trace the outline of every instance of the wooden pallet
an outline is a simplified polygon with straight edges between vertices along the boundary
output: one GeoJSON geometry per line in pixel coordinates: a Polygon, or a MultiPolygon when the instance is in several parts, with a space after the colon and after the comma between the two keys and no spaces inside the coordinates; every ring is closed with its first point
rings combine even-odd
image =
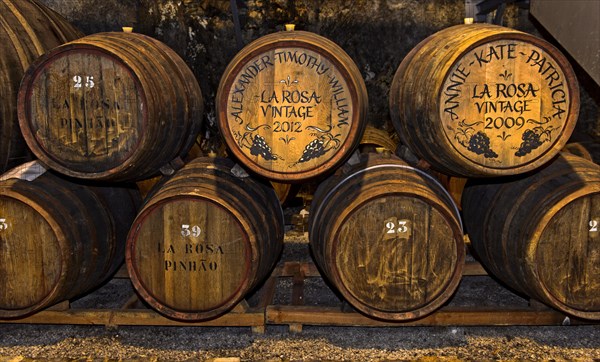
{"type": "MultiPolygon", "coordinates": [[[[18,319],[0,320],[0,323],[29,324],[96,325],[103,325],[107,327],[130,326],[184,326],[225,327],[250,327],[254,333],[265,333],[266,325],[288,325],[291,332],[301,332],[304,325],[379,327],[430,326],[532,326],[582,324],[587,322],[571,318],[532,300],[529,307],[500,308],[488,307],[469,307],[445,306],[425,318],[403,322],[393,322],[376,320],[357,312],[346,304],[309,306],[305,304],[305,281],[309,278],[322,278],[314,264],[310,262],[285,262],[276,267],[271,275],[257,292],[256,297],[257,301],[252,307],[244,300],[231,311],[215,319],[198,322],[189,322],[170,319],[145,306],[138,298],[135,293],[119,308],[90,309],[76,308],[66,301],[27,317],[18,319]],[[292,288],[282,292],[291,293],[291,304],[274,304],[275,295],[278,291],[278,283],[281,278],[292,278],[292,288]]],[[[486,272],[478,262],[469,262],[465,265],[463,276],[487,276],[486,272]]],[[[113,278],[129,278],[124,267],[113,278]]]]}
{"type": "MultiPolygon", "coordinates": [[[[288,325],[291,332],[301,332],[304,325],[379,327],[425,326],[533,326],[579,324],[586,322],[571,318],[534,301],[530,301],[528,308],[519,307],[509,308],[446,306],[423,318],[416,320],[401,322],[380,321],[366,316],[354,310],[344,303],[333,306],[304,306],[305,279],[310,278],[322,278],[315,266],[311,263],[288,262],[278,269],[271,278],[284,277],[292,277],[293,285],[291,292],[291,303],[287,305],[268,305],[266,309],[266,324],[275,325],[288,325]]],[[[478,262],[468,262],[464,267],[463,277],[476,276],[488,276],[485,270],[478,262]]]]}
{"type": "MultiPolygon", "coordinates": [[[[110,328],[115,328],[119,326],[194,326],[217,327],[250,327],[254,333],[264,334],[265,330],[265,309],[270,299],[265,299],[261,293],[258,297],[258,304],[250,307],[245,299],[229,312],[217,318],[205,321],[192,322],[170,319],[147,307],[139,300],[138,296],[134,293],[119,309],[93,309],[73,308],[69,301],[65,301],[27,317],[18,319],[0,320],[0,323],[29,324],[85,325],[103,325],[110,328]]],[[[126,269],[122,268],[113,278],[129,278],[126,269]]]]}

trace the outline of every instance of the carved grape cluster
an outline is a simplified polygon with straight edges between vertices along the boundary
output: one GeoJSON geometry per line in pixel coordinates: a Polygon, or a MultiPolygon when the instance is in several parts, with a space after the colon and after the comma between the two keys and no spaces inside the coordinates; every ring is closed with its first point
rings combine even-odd
{"type": "Polygon", "coordinates": [[[278,158],[277,156],[272,154],[271,149],[268,145],[263,137],[259,135],[255,135],[252,145],[250,148],[250,153],[255,156],[260,155],[267,160],[277,160],[278,158]]]}
{"type": "Polygon", "coordinates": [[[490,139],[484,132],[480,131],[471,136],[467,149],[470,151],[475,153],[479,155],[483,154],[485,158],[497,158],[498,156],[490,147],[490,139]]]}
{"type": "Polygon", "coordinates": [[[321,156],[326,152],[324,145],[324,142],[320,139],[315,139],[308,144],[307,144],[301,157],[297,163],[302,163],[321,156]]]}
{"type": "Polygon", "coordinates": [[[536,132],[533,130],[527,130],[523,133],[522,138],[523,141],[520,146],[518,150],[516,151],[515,155],[520,157],[529,154],[533,150],[539,147],[544,142],[540,138],[543,132],[536,132]]]}

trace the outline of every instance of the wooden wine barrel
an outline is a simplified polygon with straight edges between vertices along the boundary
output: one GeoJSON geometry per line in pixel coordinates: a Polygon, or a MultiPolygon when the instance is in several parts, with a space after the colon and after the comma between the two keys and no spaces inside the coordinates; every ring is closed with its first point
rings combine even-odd
{"type": "Polygon", "coordinates": [[[597,164],[600,164],[600,145],[598,142],[588,141],[583,141],[581,142],[574,142],[566,144],[563,151],[573,154],[591,161],[597,164]]]}
{"type": "Polygon", "coordinates": [[[395,152],[398,146],[398,142],[391,138],[389,134],[385,131],[368,125],[365,128],[363,135],[360,142],[360,151],[363,153],[370,152],[378,148],[382,148],[389,151],[393,153],[395,152]]]}
{"type": "Polygon", "coordinates": [[[135,190],[122,187],[103,187],[86,185],[78,181],[67,179],[44,169],[36,160],[8,172],[0,178],[0,257],[0,279],[2,283],[0,290],[0,318],[5,319],[23,317],[60,302],[82,294],[98,286],[116,271],[123,261],[127,233],[141,202],[139,195],[135,190]]]}
{"type": "Polygon", "coordinates": [[[0,173],[1,173],[32,158],[20,131],[17,114],[17,96],[21,80],[25,72],[32,62],[44,53],[66,42],[84,36],[57,13],[44,6],[35,0],[5,0],[0,3],[0,80],[0,134],[0,173]]]}
{"type": "Polygon", "coordinates": [[[465,253],[460,215],[450,196],[433,177],[394,158],[369,154],[369,159],[343,175],[335,175],[320,185],[315,194],[309,219],[309,239],[315,260],[322,272],[352,306],[371,317],[387,320],[407,320],[422,317],[436,310],[453,294],[461,279],[465,253]]]}
{"type": "Polygon", "coordinates": [[[232,308],[272,270],[282,250],[284,229],[282,209],[273,189],[248,177],[238,178],[232,174],[233,162],[223,159],[197,158],[181,169],[147,200],[142,210],[134,222],[129,234],[126,256],[128,270],[134,286],[141,297],[159,312],[172,318],[183,320],[204,320],[219,316],[232,308]]]}
{"type": "Polygon", "coordinates": [[[27,143],[36,156],[53,169],[66,175],[86,179],[118,181],[143,179],[155,175],[161,168],[174,159],[185,155],[194,143],[199,132],[202,119],[203,102],[199,86],[192,72],[180,57],[163,43],[142,34],[112,32],[94,34],[66,44],[44,55],[25,74],[19,94],[18,112],[21,129],[27,143]]]}
{"type": "Polygon", "coordinates": [[[393,123],[403,143],[438,170],[451,175],[474,177],[513,175],[533,170],[548,162],[561,150],[573,131],[579,113],[579,93],[577,80],[568,61],[555,47],[540,38],[511,29],[487,24],[473,24],[450,27],[432,35],[417,45],[399,65],[390,89],[390,110],[393,123]]]}
{"type": "Polygon", "coordinates": [[[298,182],[319,176],[341,165],[358,145],[366,122],[367,100],[366,88],[360,72],[349,56],[333,42],[316,34],[300,31],[287,31],[264,36],[246,46],[233,58],[223,75],[217,92],[216,105],[220,130],[233,156],[254,172],[275,181],[298,182]]]}
{"type": "Polygon", "coordinates": [[[473,246],[481,262],[491,273],[517,291],[573,316],[600,321],[600,166],[576,156],[564,153],[546,167],[535,173],[504,182],[486,183],[469,181],[463,195],[463,211],[466,228],[473,246]]]}

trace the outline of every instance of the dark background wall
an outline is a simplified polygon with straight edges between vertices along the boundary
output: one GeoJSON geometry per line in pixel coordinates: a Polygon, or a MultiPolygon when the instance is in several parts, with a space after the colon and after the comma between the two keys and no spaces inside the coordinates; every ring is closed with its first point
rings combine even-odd
{"type": "MultiPolygon", "coordinates": [[[[238,0],[243,44],[247,44],[263,35],[282,30],[285,23],[295,23],[297,29],[315,32],[336,42],[353,58],[361,71],[369,94],[369,123],[380,128],[392,129],[389,121],[388,98],[389,86],[397,67],[408,52],[422,40],[438,30],[461,23],[465,15],[465,0],[238,0]]],[[[204,97],[208,130],[212,134],[216,133],[214,98],[222,72],[238,50],[232,12],[229,0],[41,0],[47,5],[60,13],[87,34],[108,31],[121,31],[121,26],[134,26],[134,31],[155,37],[168,45],[181,55],[194,72],[201,86],[204,97]]],[[[572,60],[582,87],[582,109],[576,130],[577,138],[600,137],[600,89],[572,60]]],[[[529,14],[528,9],[509,3],[502,19],[503,25],[537,35],[551,42],[556,43],[529,14]]]]}

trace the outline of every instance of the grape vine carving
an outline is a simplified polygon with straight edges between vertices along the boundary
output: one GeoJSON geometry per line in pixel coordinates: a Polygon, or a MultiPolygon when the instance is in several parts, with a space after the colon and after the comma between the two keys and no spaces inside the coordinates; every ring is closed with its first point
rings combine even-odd
{"type": "Polygon", "coordinates": [[[545,142],[551,141],[551,132],[553,131],[553,127],[549,126],[545,129],[540,126],[525,131],[522,136],[522,141],[523,141],[520,145],[519,149],[515,152],[515,156],[521,157],[526,155],[536,149],[545,142]]]}
{"type": "Polygon", "coordinates": [[[334,135],[330,133],[332,128],[331,126],[324,130],[314,126],[308,126],[306,129],[316,130],[318,132],[310,133],[311,136],[315,137],[312,141],[305,146],[303,153],[298,161],[289,166],[292,167],[299,163],[303,163],[316,158],[320,157],[332,149],[337,149],[341,143],[338,138],[341,134],[334,135]]]}
{"type": "Polygon", "coordinates": [[[490,144],[490,140],[486,133],[482,131],[475,132],[474,126],[483,123],[481,121],[470,124],[465,123],[463,119],[459,124],[460,127],[457,127],[457,131],[454,138],[464,147],[475,154],[482,155],[486,158],[497,158],[498,154],[491,149],[490,144]]]}
{"type": "Polygon", "coordinates": [[[249,148],[251,155],[264,157],[263,158],[268,161],[271,160],[283,160],[282,157],[272,153],[272,149],[267,143],[264,137],[258,134],[254,134],[258,129],[263,128],[270,129],[269,125],[264,124],[253,128],[248,125],[245,126],[246,132],[242,133],[235,131],[234,136],[240,148],[249,148]]]}

